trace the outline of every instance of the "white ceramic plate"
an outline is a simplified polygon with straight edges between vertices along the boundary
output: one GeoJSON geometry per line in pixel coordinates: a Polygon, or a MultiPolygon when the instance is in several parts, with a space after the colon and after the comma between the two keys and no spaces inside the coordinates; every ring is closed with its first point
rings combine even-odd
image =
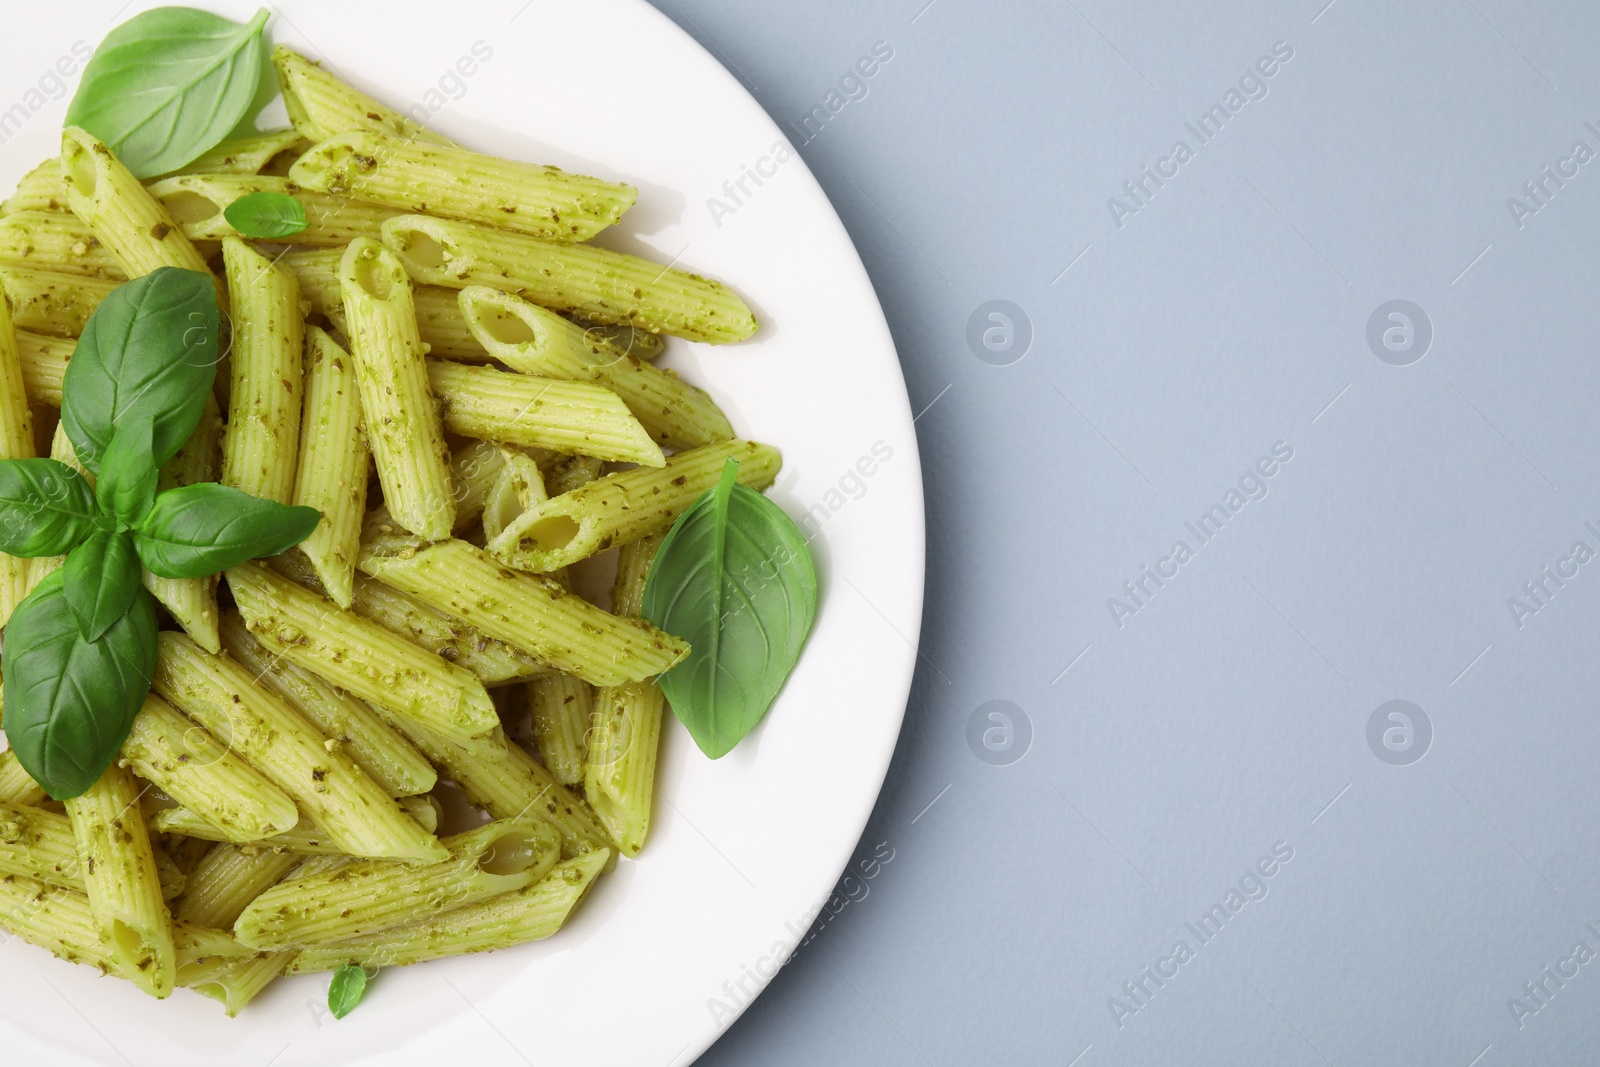
{"type": "MultiPolygon", "coordinates": [[[[268,28],[275,41],[306,50],[390,105],[419,104],[431,124],[469,147],[637,184],[640,202],[606,243],[725,279],[746,297],[763,326],[753,342],[721,349],[673,340],[670,364],[715,395],[740,433],[781,447],[786,463],[773,497],[810,529],[824,589],[818,622],[800,665],[763,725],[721,762],[706,761],[674,719],[665,732],[654,827],[644,854],[603,879],[567,929],[542,944],[384,972],[356,1013],[337,1023],[325,1014],[325,976],[280,981],[231,1022],[215,1003],[182,989],[164,1003],[11,938],[0,950],[0,1061],[38,1064],[227,1065],[506,1063],[685,1064],[710,1044],[796,944],[850,857],[877,795],[900,728],[915,657],[923,591],[924,535],[919,463],[904,383],[881,311],[849,237],[802,160],[771,158],[783,135],[731,75],[668,20],[639,0],[388,3],[351,5],[286,0],[268,28]],[[734,209],[712,215],[711,196],[734,209]]],[[[89,54],[113,22],[154,3],[57,5],[7,5],[0,69],[0,178],[5,187],[54,152],[71,89],[53,81],[58,58],[89,54]]],[[[256,8],[253,0],[206,0],[203,6],[242,21],[256,8]]]]}

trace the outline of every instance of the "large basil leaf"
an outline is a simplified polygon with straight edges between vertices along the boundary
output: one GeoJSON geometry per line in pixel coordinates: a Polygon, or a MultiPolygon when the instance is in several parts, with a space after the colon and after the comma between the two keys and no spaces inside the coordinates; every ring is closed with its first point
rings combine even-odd
{"type": "Polygon", "coordinates": [[[161,7],[139,14],[108,33],[86,67],[66,117],[66,125],[82,127],[104,142],[137,177],[148,178],[178,169],[221,141],[245,116],[256,93],[262,68],[261,32],[270,14],[264,8],[245,26],[193,8],[161,7]]]}
{"type": "Polygon", "coordinates": [[[19,557],[55,556],[65,553],[96,529],[99,516],[93,491],[77,471],[58,460],[40,459],[0,460],[0,551],[19,557]]]}
{"type": "Polygon", "coordinates": [[[223,210],[226,223],[242,236],[260,239],[279,239],[302,232],[309,226],[304,205],[292,196],[274,191],[257,191],[234,200],[223,210]]]}
{"type": "Polygon", "coordinates": [[[216,372],[219,318],[213,281],[205,274],[167,266],[115,288],[99,305],[89,319],[66,370],[63,382],[62,423],[79,459],[92,473],[96,471],[118,428],[148,422],[152,425],[154,462],[159,467],[185,443],[197,425],[216,372]]]}
{"type": "Polygon", "coordinates": [[[143,519],[153,504],[159,476],[159,470],[153,457],[153,427],[149,421],[139,421],[130,426],[125,425],[118,428],[102,460],[96,486],[96,498],[103,512],[127,525],[135,525],[143,519]]]}
{"type": "Polygon", "coordinates": [[[203,577],[255,558],[279,554],[308,537],[321,519],[315,508],[285,505],[213,483],[202,483],[168,490],[157,497],[154,506],[136,533],[135,547],[143,563],[152,573],[169,578],[203,577]]]}
{"type": "Polygon", "coordinates": [[[645,586],[642,614],[656,626],[691,643],[690,656],[658,679],[666,698],[701,750],[715,760],[728,752],[762,719],[795,665],[816,616],[819,586],[804,534],[782,510],[763,495],[735,482],[738,463],[730,458],[718,483],[685,511],[662,541],[645,586]]]}
{"type": "Polygon", "coordinates": [[[141,571],[131,532],[100,530],[71,551],[62,568],[64,598],[77,619],[81,636],[88,641],[97,640],[128,611],[141,587],[141,571]]]}
{"type": "Polygon", "coordinates": [[[116,757],[149,690],[156,652],[156,618],[152,599],[140,589],[129,612],[95,641],[84,640],[64,596],[60,570],[47,577],[16,609],[7,625],[0,667],[2,671],[6,735],[24,769],[56,800],[78,796],[95,783],[108,764],[116,757]]]}

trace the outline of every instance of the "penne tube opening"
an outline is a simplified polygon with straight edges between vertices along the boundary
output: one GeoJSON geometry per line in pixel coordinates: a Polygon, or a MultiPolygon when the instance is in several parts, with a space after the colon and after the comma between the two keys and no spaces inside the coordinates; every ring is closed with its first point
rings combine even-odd
{"type": "Polygon", "coordinates": [[[526,304],[498,291],[482,286],[473,286],[461,291],[460,305],[470,329],[481,334],[486,339],[505,346],[533,345],[543,342],[545,336],[528,317],[518,313],[517,304],[526,304]]]}
{"type": "Polygon", "coordinates": [[[356,286],[365,294],[375,300],[385,301],[390,299],[396,287],[404,282],[404,275],[397,272],[392,261],[381,254],[381,248],[374,245],[366,245],[352,250],[352,254],[347,254],[344,261],[344,280],[356,286]]]}
{"type": "Polygon", "coordinates": [[[556,514],[535,520],[522,531],[522,547],[545,552],[554,552],[566,548],[582,531],[582,526],[567,515],[556,514]]]}
{"type": "Polygon", "coordinates": [[[214,218],[225,210],[226,205],[218,203],[211,198],[193,189],[180,188],[164,195],[158,194],[171,215],[180,226],[191,226],[214,218]]]}
{"type": "Polygon", "coordinates": [[[487,874],[504,876],[521,874],[537,866],[549,857],[551,849],[551,837],[548,828],[520,827],[498,836],[488,844],[480,855],[477,862],[478,869],[487,874]]]}
{"type": "Polygon", "coordinates": [[[451,262],[462,258],[459,248],[452,247],[447,238],[437,236],[417,227],[415,218],[400,218],[384,225],[385,240],[408,267],[414,266],[428,272],[443,272],[451,262]]]}
{"type": "Polygon", "coordinates": [[[92,157],[87,135],[74,127],[64,131],[61,161],[63,179],[77,192],[86,198],[93,198],[96,192],[98,177],[96,165],[92,157]]]}

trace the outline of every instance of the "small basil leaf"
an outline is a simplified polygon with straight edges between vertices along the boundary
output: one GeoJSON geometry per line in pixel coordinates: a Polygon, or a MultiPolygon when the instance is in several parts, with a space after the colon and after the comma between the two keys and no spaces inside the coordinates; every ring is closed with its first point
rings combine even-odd
{"type": "Polygon", "coordinates": [[[83,477],[74,469],[59,461],[41,459],[0,460],[0,550],[15,557],[43,557],[64,554],[98,528],[99,513],[93,492],[83,477]]]}
{"type": "Polygon", "coordinates": [[[102,459],[96,487],[96,497],[103,512],[130,526],[139,524],[153,505],[159,473],[153,454],[153,425],[147,420],[140,420],[118,428],[102,459]]]}
{"type": "Polygon", "coordinates": [[[62,571],[49,575],[17,608],[8,622],[1,661],[6,735],[23,768],[57,801],[77,796],[93,785],[118,753],[149,690],[156,655],[156,617],[152,599],[140,588],[130,608],[96,641],[85,641],[64,595],[62,571]]]}
{"type": "Polygon", "coordinates": [[[86,641],[95,641],[128,611],[141,586],[141,570],[129,531],[101,531],[93,534],[69,553],[61,570],[63,578],[63,595],[78,621],[80,634],[86,641]]]}
{"type": "Polygon", "coordinates": [[[690,656],[657,679],[665,696],[701,750],[715,760],[730,751],[765,715],[792,670],[816,617],[819,585],[804,534],[781,508],[759,493],[735,482],[737,462],[729,459],[720,481],[682,514],[662,542],[645,584],[642,615],[660,628],[691,643],[690,656]]]}
{"type": "Polygon", "coordinates": [[[114,289],[93,312],[68,363],[63,382],[62,423],[80,461],[95,474],[117,428],[145,421],[152,424],[154,461],[159,467],[185,443],[196,426],[214,379],[218,357],[218,313],[215,287],[207,274],[164,266],[114,289]]]}
{"type": "Polygon", "coordinates": [[[286,194],[272,191],[258,191],[233,200],[224,210],[224,219],[240,236],[263,239],[271,239],[287,237],[304,231],[308,224],[305,208],[297,199],[286,194]]]}
{"type": "Polygon", "coordinates": [[[340,967],[335,973],[330,984],[328,994],[328,1003],[329,1009],[336,1019],[341,1019],[348,1015],[359,1003],[365,993],[368,982],[368,975],[362,967],[350,963],[340,967]]]}
{"type": "Polygon", "coordinates": [[[66,125],[83,127],[106,144],[135,175],[144,179],[178,169],[221,141],[246,116],[257,90],[262,67],[261,31],[270,14],[264,8],[245,26],[193,8],[161,7],[139,14],[108,33],[85,68],[66,118],[66,125]]]}
{"type": "Polygon", "coordinates": [[[135,547],[145,566],[156,575],[169,578],[206,577],[251,559],[279,554],[308,537],[320,520],[320,512],[310,507],[284,505],[213,483],[202,483],[161,492],[135,536],[135,547]]]}

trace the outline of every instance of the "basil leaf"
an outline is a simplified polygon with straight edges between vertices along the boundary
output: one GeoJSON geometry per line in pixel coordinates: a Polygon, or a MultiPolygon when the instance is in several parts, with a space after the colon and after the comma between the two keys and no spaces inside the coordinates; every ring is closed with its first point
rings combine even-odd
{"type": "Polygon", "coordinates": [[[219,317],[213,283],[208,275],[167,266],[113,289],[91,315],[68,364],[63,381],[62,423],[80,461],[95,474],[117,428],[148,421],[153,427],[153,458],[159,467],[185,443],[197,425],[215,376],[219,317]]]}
{"type": "Polygon", "coordinates": [[[88,641],[95,641],[128,612],[141,587],[141,570],[129,531],[101,531],[96,532],[69,553],[62,568],[64,598],[77,620],[81,636],[88,641]]]}
{"type": "Polygon", "coordinates": [[[63,554],[79,543],[98,527],[99,515],[93,492],[83,477],[74,469],[59,461],[42,459],[0,460],[0,550],[15,557],[43,557],[63,554]]]}
{"type": "Polygon", "coordinates": [[[805,537],[790,517],[762,494],[736,483],[737,462],[729,459],[718,485],[702,496],[682,514],[662,542],[645,585],[642,614],[656,626],[691,642],[690,656],[657,680],[676,715],[706,755],[716,760],[729,751],[763,718],[792,670],[816,617],[819,586],[805,537]]]}
{"type": "Polygon", "coordinates": [[[96,497],[102,511],[129,526],[139,524],[153,505],[159,474],[153,455],[153,427],[149,421],[141,420],[131,426],[118,429],[103,457],[96,487],[96,497]]]}
{"type": "Polygon", "coordinates": [[[233,200],[224,210],[224,217],[227,223],[242,236],[254,238],[269,239],[287,237],[301,232],[307,228],[308,222],[304,207],[297,199],[286,194],[272,191],[258,191],[233,200]]]}
{"type": "Polygon", "coordinates": [[[85,641],[63,594],[62,572],[50,574],[17,608],[7,624],[1,661],[6,735],[24,769],[56,800],[72,798],[87,790],[116,757],[149,690],[156,654],[156,615],[151,597],[138,589],[131,608],[96,641],[85,641]]]}
{"type": "Polygon", "coordinates": [[[353,964],[347,964],[340,967],[335,973],[330,984],[328,994],[328,1003],[329,1009],[336,1019],[341,1019],[348,1015],[359,1003],[365,993],[368,982],[367,972],[361,967],[353,964]]]}
{"type": "Polygon", "coordinates": [[[288,506],[213,483],[202,483],[169,490],[157,496],[154,507],[136,532],[135,547],[146,568],[164,578],[206,577],[251,559],[279,554],[308,537],[322,518],[316,508],[288,506]]]}
{"type": "Polygon", "coordinates": [[[108,33],[85,68],[64,124],[84,128],[105,143],[136,176],[144,179],[179,169],[218,143],[245,117],[255,96],[262,71],[262,30],[270,14],[264,8],[245,26],[193,8],[161,7],[141,13],[108,33]]]}

